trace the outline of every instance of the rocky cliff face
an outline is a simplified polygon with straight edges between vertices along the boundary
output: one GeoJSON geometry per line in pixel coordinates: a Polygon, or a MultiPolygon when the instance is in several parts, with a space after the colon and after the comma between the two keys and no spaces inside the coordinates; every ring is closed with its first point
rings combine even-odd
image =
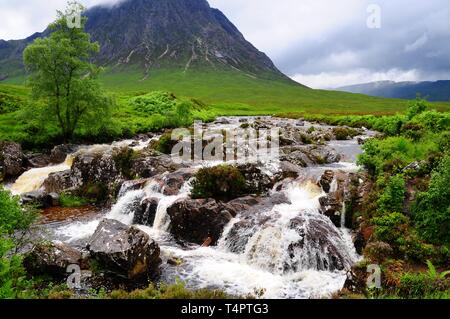
{"type": "MultiPolygon", "coordinates": [[[[110,66],[117,66],[139,65],[142,69],[145,76],[151,76],[151,69],[168,68],[177,69],[183,72],[193,68],[222,69],[230,69],[243,72],[254,77],[265,77],[286,78],[274,65],[270,59],[248,42],[235,26],[231,23],[221,11],[211,8],[206,0],[125,0],[113,6],[97,6],[90,9],[85,13],[88,18],[86,29],[91,35],[93,40],[98,41],[101,46],[101,52],[95,59],[98,64],[110,66]]],[[[0,41],[0,73],[3,77],[7,76],[6,62],[20,61],[22,52],[26,45],[43,34],[36,34],[32,37],[18,41],[0,41]]]]}

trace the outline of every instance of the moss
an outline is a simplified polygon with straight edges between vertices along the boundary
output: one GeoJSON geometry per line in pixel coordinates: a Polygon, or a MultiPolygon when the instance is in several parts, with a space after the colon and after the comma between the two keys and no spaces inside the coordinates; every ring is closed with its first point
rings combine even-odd
{"type": "Polygon", "coordinates": [[[128,179],[133,179],[134,175],[132,171],[133,164],[133,160],[137,158],[137,154],[133,149],[129,148],[123,148],[116,150],[113,154],[113,159],[116,165],[116,166],[120,171],[123,176],[128,179]]]}
{"type": "Polygon", "coordinates": [[[221,165],[213,167],[200,169],[195,176],[195,179],[193,183],[192,198],[212,198],[224,200],[230,200],[246,194],[247,188],[245,179],[242,173],[235,167],[227,165],[221,165]]]}

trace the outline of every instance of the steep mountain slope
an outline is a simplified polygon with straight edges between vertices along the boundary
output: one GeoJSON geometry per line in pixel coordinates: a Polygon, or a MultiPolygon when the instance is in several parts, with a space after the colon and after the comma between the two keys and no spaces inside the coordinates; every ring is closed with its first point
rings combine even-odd
{"type": "Polygon", "coordinates": [[[443,81],[429,82],[397,82],[387,81],[375,82],[337,88],[339,89],[336,90],[354,93],[358,93],[381,97],[408,99],[414,99],[418,93],[419,94],[431,101],[450,101],[450,80],[441,80],[443,81]]]}
{"type": "MultiPolygon", "coordinates": [[[[94,60],[99,64],[110,67],[128,68],[131,64],[142,68],[143,78],[150,76],[153,69],[170,68],[184,72],[192,68],[200,68],[239,71],[249,76],[289,80],[275,66],[269,58],[250,44],[233,24],[219,10],[211,8],[206,0],[125,0],[113,6],[97,6],[90,9],[85,13],[88,18],[86,29],[94,41],[98,41],[101,47],[101,52],[94,60]]],[[[0,41],[0,78],[12,77],[19,72],[22,52],[26,45],[38,37],[49,33],[44,31],[26,39],[17,41],[0,41]]]]}

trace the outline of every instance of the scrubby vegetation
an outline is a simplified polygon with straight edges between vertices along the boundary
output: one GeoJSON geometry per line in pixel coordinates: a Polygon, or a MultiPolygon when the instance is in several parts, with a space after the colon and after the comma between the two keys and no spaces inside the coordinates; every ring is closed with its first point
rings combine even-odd
{"type": "Polygon", "coordinates": [[[364,153],[359,156],[358,163],[367,169],[372,180],[372,188],[356,216],[362,216],[364,227],[371,227],[373,234],[364,250],[364,256],[367,262],[379,263],[383,269],[383,275],[388,277],[381,290],[365,292],[366,296],[380,298],[449,298],[450,286],[446,273],[439,278],[434,275],[435,271],[434,264],[444,270],[450,268],[450,232],[450,195],[449,191],[450,169],[449,144],[450,122],[450,113],[441,113],[428,109],[428,103],[420,99],[411,102],[405,115],[379,117],[371,116],[309,116],[309,120],[315,120],[334,125],[346,125],[354,127],[364,126],[378,131],[383,134],[365,142],[363,146],[364,153]],[[423,270],[424,264],[428,264],[428,271],[423,270]]]}
{"type": "Polygon", "coordinates": [[[14,253],[22,244],[17,233],[26,232],[34,221],[36,216],[33,209],[21,207],[17,198],[11,197],[10,193],[0,186],[0,299],[19,298],[28,298],[34,295],[33,285],[32,281],[28,280],[22,264],[22,257],[14,253]]]}
{"type": "Polygon", "coordinates": [[[222,165],[209,168],[203,168],[198,171],[192,184],[193,188],[191,193],[193,198],[211,198],[229,200],[236,198],[245,194],[247,190],[246,181],[241,172],[235,167],[227,165],[222,165]]]}

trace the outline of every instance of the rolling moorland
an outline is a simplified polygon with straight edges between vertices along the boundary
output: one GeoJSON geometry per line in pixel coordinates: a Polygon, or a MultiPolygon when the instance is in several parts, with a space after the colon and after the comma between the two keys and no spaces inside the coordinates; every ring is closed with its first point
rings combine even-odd
{"type": "MultiPolygon", "coordinates": [[[[321,189],[330,194],[325,200],[333,209],[322,208],[336,227],[346,227],[351,230],[355,250],[365,258],[353,266],[343,289],[334,293],[333,298],[449,298],[450,223],[449,180],[450,103],[388,99],[334,91],[314,90],[292,81],[278,71],[269,58],[250,45],[225,16],[201,0],[193,2],[182,0],[131,0],[112,8],[98,7],[88,10],[86,29],[100,45],[100,53],[93,60],[104,68],[97,80],[111,104],[106,117],[81,123],[68,141],[62,136],[58,122],[43,112],[48,101],[32,96],[33,83],[26,85],[22,62],[22,50],[36,38],[49,35],[48,30],[23,41],[2,44],[0,73],[4,79],[0,84],[0,176],[5,183],[12,183],[25,171],[47,165],[46,156],[53,156],[54,147],[63,143],[80,144],[110,143],[115,140],[133,138],[140,134],[163,134],[156,143],[143,150],[125,149],[113,154],[109,162],[107,153],[97,154],[101,160],[83,164],[90,154],[77,153],[73,166],[61,174],[83,173],[82,184],[58,187],[58,202],[52,210],[77,209],[91,205],[108,209],[120,200],[116,183],[136,182],[143,178],[159,178],[145,171],[148,161],[159,168],[154,152],[163,158],[173,145],[167,137],[171,128],[191,125],[194,118],[212,122],[219,116],[246,115],[268,115],[317,123],[310,128],[294,128],[294,137],[283,132],[288,161],[304,147],[306,152],[293,162],[298,166],[297,178],[310,167],[332,164],[328,154],[311,155],[315,149],[321,150],[334,141],[354,142],[367,129],[376,131],[377,135],[365,141],[358,140],[364,152],[356,160],[362,169],[353,174],[324,171],[319,182],[321,189]],[[383,270],[382,289],[368,289],[365,285],[366,265],[378,263],[383,270]],[[167,13],[177,12],[170,18],[177,22],[162,40],[149,30],[161,30],[163,24],[157,19],[145,19],[145,15],[163,16],[167,13]],[[118,29],[106,28],[112,16],[122,12],[125,27],[118,29]],[[138,26],[126,22],[134,12],[142,12],[138,26]],[[103,182],[97,185],[85,172],[92,168],[103,182]],[[211,32],[201,33],[205,20],[215,26],[211,32]],[[339,186],[333,194],[327,187],[335,178],[339,186]],[[149,31],[143,34],[131,32],[132,27],[149,31]],[[155,47],[141,46],[136,36],[155,47]],[[181,16],[199,22],[193,27],[181,16]],[[334,219],[344,213],[344,224],[334,219]],[[106,171],[104,161],[116,169],[106,171]],[[118,40],[111,46],[108,41],[114,37],[118,40]],[[36,164],[39,158],[46,164],[36,164]],[[178,48],[169,55],[171,47],[178,48]]],[[[186,289],[185,283],[168,284],[148,279],[141,281],[138,290],[113,283],[95,288],[84,295],[76,294],[61,281],[61,265],[57,264],[57,272],[48,272],[54,261],[39,258],[56,247],[46,244],[31,253],[43,269],[30,268],[30,256],[7,252],[24,244],[14,235],[36,225],[48,208],[37,200],[32,207],[22,204],[6,190],[0,189],[0,266],[7,271],[0,272],[0,298],[230,298],[230,294],[220,291],[186,289]]],[[[241,185],[248,173],[245,168],[225,165],[192,173],[196,180],[191,196],[193,201],[210,200],[220,206],[250,196],[267,199],[263,190],[241,185]],[[221,189],[216,182],[226,180],[225,192],[212,191],[221,189]]],[[[87,267],[95,273],[112,269],[97,260],[87,267]]],[[[257,119],[248,126],[274,125],[271,120],[257,119]]],[[[201,245],[204,237],[194,238],[184,234],[181,239],[201,245]]],[[[334,271],[341,265],[325,265],[323,270],[334,271]]],[[[172,173],[179,172],[163,164],[163,168],[172,173]]],[[[263,181],[265,177],[260,171],[255,179],[263,181]]],[[[175,265],[184,263],[178,259],[169,261],[175,265]]],[[[208,227],[217,220],[207,221],[208,227]]]]}

